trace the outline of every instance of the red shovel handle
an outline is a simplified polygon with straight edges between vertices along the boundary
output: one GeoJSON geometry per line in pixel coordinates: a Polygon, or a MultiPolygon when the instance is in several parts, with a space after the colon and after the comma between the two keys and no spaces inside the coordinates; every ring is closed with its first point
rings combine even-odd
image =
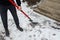
{"type": "Polygon", "coordinates": [[[29,20],[30,18],[23,10],[20,10],[29,20]]]}
{"type": "Polygon", "coordinates": [[[29,20],[30,21],[32,22],[31,18],[22,10],[20,10],[29,20]]]}
{"type": "MultiPolygon", "coordinates": [[[[17,4],[11,0],[8,1],[11,2],[13,6],[17,7],[18,8],[17,4]]],[[[30,18],[23,10],[20,10],[29,20],[30,18]]]]}

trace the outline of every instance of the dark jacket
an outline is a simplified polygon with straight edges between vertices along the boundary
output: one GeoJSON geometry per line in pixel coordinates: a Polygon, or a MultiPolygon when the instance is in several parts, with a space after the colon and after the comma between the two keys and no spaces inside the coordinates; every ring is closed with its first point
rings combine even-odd
{"type": "MultiPolygon", "coordinates": [[[[7,0],[0,0],[0,5],[2,5],[6,6],[13,5],[7,0]]],[[[20,5],[21,7],[21,1],[20,0],[16,0],[16,1],[19,7],[20,5]]],[[[13,0],[13,1],[14,1],[15,0],[13,0]]]]}

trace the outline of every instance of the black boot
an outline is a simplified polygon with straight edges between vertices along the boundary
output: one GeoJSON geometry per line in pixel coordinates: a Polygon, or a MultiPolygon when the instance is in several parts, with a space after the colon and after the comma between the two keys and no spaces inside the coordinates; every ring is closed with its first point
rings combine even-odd
{"type": "Polygon", "coordinates": [[[20,26],[16,27],[21,31],[23,31],[23,30],[20,26]]]}

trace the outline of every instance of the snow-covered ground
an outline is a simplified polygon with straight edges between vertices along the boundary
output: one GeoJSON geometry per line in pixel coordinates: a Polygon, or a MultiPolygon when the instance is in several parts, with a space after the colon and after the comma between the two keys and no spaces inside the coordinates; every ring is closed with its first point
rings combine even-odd
{"type": "MultiPolygon", "coordinates": [[[[45,16],[41,15],[33,11],[32,9],[29,8],[29,7],[26,7],[26,4],[25,3],[22,3],[22,8],[24,10],[24,12],[26,12],[31,17],[31,19],[33,19],[35,22],[39,22],[39,25],[36,26],[34,27],[29,25],[30,22],[29,22],[29,19],[26,17],[19,10],[17,10],[17,15],[18,15],[20,25],[25,30],[22,32],[17,29],[11,14],[10,14],[10,11],[8,10],[8,27],[9,27],[9,31],[10,31],[10,37],[6,37],[4,32],[4,28],[2,23],[2,21],[0,16],[0,35],[2,35],[2,37],[4,37],[5,40],[60,40],[60,30],[52,28],[52,26],[55,26],[55,27],[60,27],[60,22],[58,22],[58,24],[57,23],[55,20],[50,19],[50,18],[46,17],[45,16]],[[58,24],[59,24],[59,25],[58,24]]],[[[0,37],[1,38],[1,37],[0,37]]],[[[0,40],[1,40],[1,39],[0,40]]]]}

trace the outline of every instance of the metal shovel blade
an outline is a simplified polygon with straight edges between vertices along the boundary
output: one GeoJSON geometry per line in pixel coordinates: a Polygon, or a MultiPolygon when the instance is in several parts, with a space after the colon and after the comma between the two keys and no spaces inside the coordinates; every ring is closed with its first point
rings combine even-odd
{"type": "Polygon", "coordinates": [[[30,24],[33,28],[38,25],[40,26],[41,25],[37,22],[31,22],[30,24]]]}

